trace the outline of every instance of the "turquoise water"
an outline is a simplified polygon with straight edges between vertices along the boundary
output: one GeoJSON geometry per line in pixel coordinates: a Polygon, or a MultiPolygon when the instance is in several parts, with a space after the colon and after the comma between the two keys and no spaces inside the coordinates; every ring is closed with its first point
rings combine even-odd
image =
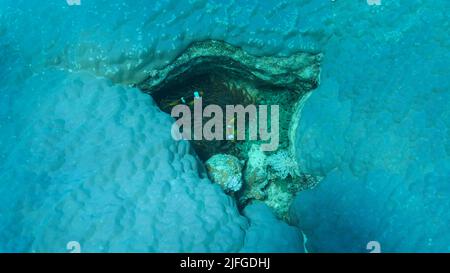
{"type": "Polygon", "coordinates": [[[449,252],[450,246],[450,29],[449,1],[404,0],[358,1],[335,0],[259,1],[207,1],[81,0],[79,5],[64,0],[42,1],[0,1],[0,252],[68,252],[69,242],[76,242],[84,252],[370,252],[374,243],[383,252],[449,252]],[[175,142],[170,135],[171,117],[159,110],[153,99],[136,87],[156,70],[171,64],[191,43],[209,39],[224,41],[253,55],[287,57],[297,52],[322,53],[319,85],[311,93],[300,112],[292,113],[298,122],[293,141],[296,164],[302,172],[321,179],[315,188],[299,192],[289,210],[289,221],[278,219],[267,205],[257,201],[244,208],[238,207],[236,200],[207,178],[202,162],[198,160],[187,142],[175,142]]]}

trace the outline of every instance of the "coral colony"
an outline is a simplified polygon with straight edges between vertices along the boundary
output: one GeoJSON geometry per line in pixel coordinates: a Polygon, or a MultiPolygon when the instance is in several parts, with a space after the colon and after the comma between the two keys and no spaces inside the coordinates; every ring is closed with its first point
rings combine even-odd
{"type": "MultiPolygon", "coordinates": [[[[0,252],[59,252],[74,253],[97,252],[252,252],[372,252],[449,252],[450,240],[450,41],[449,20],[450,0],[381,1],[267,0],[263,1],[157,0],[26,0],[1,0],[0,13],[0,252]]],[[[228,261],[231,267],[272,266],[271,261],[241,258],[228,261]]],[[[186,258],[182,267],[216,268],[219,261],[186,258]]]]}

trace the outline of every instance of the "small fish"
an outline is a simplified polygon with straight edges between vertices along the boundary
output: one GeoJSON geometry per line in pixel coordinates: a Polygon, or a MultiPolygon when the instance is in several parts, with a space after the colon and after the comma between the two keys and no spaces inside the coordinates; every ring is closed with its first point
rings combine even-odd
{"type": "Polygon", "coordinates": [[[194,100],[202,97],[204,93],[203,91],[195,91],[194,90],[193,95],[186,97],[190,100],[188,102],[185,97],[180,97],[182,98],[172,101],[170,101],[166,100],[162,102],[165,106],[166,105],[165,109],[169,107],[173,107],[182,103],[183,104],[185,104],[189,106],[193,106],[194,102],[194,100]]]}
{"type": "Polygon", "coordinates": [[[179,102],[181,101],[178,100],[174,101],[167,104],[172,107],[177,105],[181,103],[179,102]]]}

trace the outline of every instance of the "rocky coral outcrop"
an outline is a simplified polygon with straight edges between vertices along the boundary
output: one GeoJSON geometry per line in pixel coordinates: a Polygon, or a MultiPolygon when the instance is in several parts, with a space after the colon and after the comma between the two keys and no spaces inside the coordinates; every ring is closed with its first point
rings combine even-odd
{"type": "MultiPolygon", "coordinates": [[[[237,177],[235,165],[226,163],[230,161],[222,155],[209,159],[206,164],[210,171],[210,179],[221,185],[226,192],[234,192],[240,189],[240,182],[245,185],[237,195],[239,205],[244,206],[253,200],[260,200],[272,207],[279,218],[288,219],[287,212],[296,190],[306,187],[303,175],[299,173],[292,146],[292,133],[297,127],[297,116],[302,98],[318,85],[319,79],[321,54],[308,52],[298,52],[287,57],[251,55],[241,48],[219,40],[207,40],[191,44],[175,61],[163,68],[150,71],[148,78],[137,85],[140,89],[151,94],[163,111],[168,111],[182,98],[188,97],[196,90],[201,90],[204,101],[222,106],[234,104],[278,105],[280,109],[279,124],[279,151],[272,154],[261,151],[260,147],[263,142],[228,142],[223,151],[215,151],[216,155],[226,153],[237,158],[230,162],[245,161],[244,173],[240,173],[239,184],[238,179],[230,180],[230,175],[237,177]],[[217,86],[224,87],[236,86],[239,88],[216,88],[217,86]],[[277,183],[276,187],[267,187],[272,183],[277,183]],[[228,100],[232,96],[241,100],[228,100]],[[219,162],[220,158],[229,161],[219,162]],[[268,188],[272,189],[269,197],[268,188]],[[279,200],[282,204],[276,204],[279,200]]],[[[199,154],[203,155],[208,146],[216,143],[209,141],[193,141],[193,147],[199,149],[199,154]]]]}
{"type": "Polygon", "coordinates": [[[239,160],[235,157],[231,155],[223,154],[216,154],[206,161],[206,166],[208,173],[209,178],[215,183],[219,184],[225,192],[235,192],[240,190],[242,186],[242,166],[239,160]]]}
{"type": "Polygon", "coordinates": [[[172,63],[161,69],[154,69],[148,72],[148,78],[138,85],[141,89],[146,90],[152,93],[159,91],[171,83],[182,81],[188,76],[199,75],[203,73],[210,73],[216,71],[217,73],[226,74],[230,77],[239,79],[259,85],[263,85],[274,86],[280,88],[300,91],[303,90],[310,90],[316,87],[318,83],[318,76],[320,72],[320,65],[321,54],[302,52],[297,53],[287,57],[259,56],[251,55],[239,47],[236,47],[222,41],[214,40],[193,43],[172,63]]]}

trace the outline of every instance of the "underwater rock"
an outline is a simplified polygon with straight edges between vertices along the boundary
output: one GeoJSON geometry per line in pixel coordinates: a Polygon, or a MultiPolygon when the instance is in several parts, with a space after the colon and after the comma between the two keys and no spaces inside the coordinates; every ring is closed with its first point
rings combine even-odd
{"type": "Polygon", "coordinates": [[[235,157],[231,155],[223,154],[216,154],[206,161],[206,165],[209,177],[215,183],[219,184],[225,192],[235,192],[241,189],[242,185],[242,166],[239,160],[235,157]]]}
{"type": "Polygon", "coordinates": [[[253,203],[257,200],[262,202],[272,209],[274,213],[278,218],[290,222],[289,209],[297,193],[302,190],[313,187],[319,181],[314,177],[306,174],[300,173],[298,166],[290,151],[283,149],[271,155],[266,155],[260,148],[259,144],[252,144],[248,154],[248,159],[244,171],[244,180],[243,191],[239,192],[239,203],[242,208],[249,203],[253,203]]]}
{"type": "MultiPolygon", "coordinates": [[[[306,244],[309,252],[371,252],[369,241],[377,241],[381,246],[381,252],[450,252],[450,224],[450,148],[450,130],[450,64],[450,33],[448,29],[448,12],[442,10],[444,2],[448,11],[450,1],[407,1],[393,8],[388,8],[364,21],[336,19],[336,33],[345,33],[341,39],[331,39],[324,50],[327,54],[321,86],[311,94],[302,111],[295,143],[297,160],[303,170],[311,174],[324,176],[323,180],[313,189],[300,192],[291,208],[292,216],[309,240],[306,244]],[[394,26],[389,21],[397,21],[395,38],[385,34],[394,26]],[[422,11],[420,17],[413,11],[422,11]],[[425,29],[433,29],[432,34],[425,29]]],[[[380,8],[361,5],[355,9],[344,7],[346,1],[334,1],[342,6],[340,16],[350,18],[364,17],[368,11],[380,8]]],[[[384,1],[386,8],[394,1],[384,1]]]]}
{"type": "Polygon", "coordinates": [[[244,192],[240,200],[241,204],[245,202],[249,199],[261,200],[265,198],[266,194],[264,193],[264,189],[268,183],[267,174],[266,155],[261,150],[259,145],[252,145],[248,154],[248,160],[245,168],[244,175],[244,192]]]}
{"type": "Polygon", "coordinates": [[[321,54],[304,52],[299,52],[288,57],[256,56],[251,55],[242,49],[231,45],[222,41],[212,40],[192,43],[173,63],[161,69],[157,69],[149,71],[149,77],[137,86],[141,89],[151,93],[159,91],[169,83],[182,81],[186,76],[190,76],[205,74],[214,71],[221,73],[227,74],[232,77],[243,79],[262,85],[276,86],[280,88],[296,90],[310,90],[317,87],[320,70],[320,64],[321,54]]]}
{"type": "Polygon", "coordinates": [[[74,240],[81,243],[81,252],[237,252],[243,247],[248,224],[246,219],[240,215],[234,203],[223,191],[204,178],[203,167],[192,154],[188,141],[173,141],[170,131],[171,118],[157,108],[151,98],[134,88],[112,84],[108,79],[98,78],[86,72],[70,72],[51,69],[34,75],[26,79],[21,86],[10,84],[0,85],[2,92],[10,98],[0,108],[0,123],[3,127],[0,136],[0,176],[4,178],[0,183],[0,252],[65,252],[67,243],[74,240]],[[8,121],[7,116],[15,116],[8,121]]]}
{"type": "Polygon", "coordinates": [[[288,190],[288,186],[290,183],[295,184],[299,180],[287,181],[280,180],[276,180],[269,184],[266,191],[267,193],[267,198],[264,203],[273,209],[275,215],[279,218],[285,220],[286,222],[290,222],[289,209],[294,200],[295,195],[298,191],[292,192],[288,190]]]}
{"type": "Polygon", "coordinates": [[[249,220],[251,224],[246,234],[246,244],[241,251],[245,253],[250,252],[256,252],[252,249],[257,249],[259,253],[279,252],[281,248],[283,253],[290,252],[301,253],[305,253],[304,244],[304,239],[300,230],[296,227],[289,225],[276,217],[271,209],[266,204],[256,201],[244,208],[243,213],[249,220]]]}
{"type": "MultiPolygon", "coordinates": [[[[162,68],[149,71],[147,79],[137,85],[142,91],[151,94],[162,111],[170,113],[175,105],[184,104],[193,109],[193,94],[200,94],[205,105],[217,105],[223,109],[228,105],[256,105],[279,106],[279,117],[278,152],[272,153],[259,151],[260,147],[266,141],[258,140],[254,141],[244,140],[235,141],[219,140],[196,140],[190,141],[199,158],[209,166],[211,180],[221,185],[226,192],[240,191],[235,195],[241,208],[258,199],[273,208],[277,217],[287,219],[287,210],[295,193],[292,189],[303,189],[308,187],[307,181],[298,170],[293,145],[300,109],[303,105],[304,99],[319,84],[320,62],[322,56],[320,53],[298,52],[288,57],[272,56],[257,56],[249,54],[244,50],[222,41],[209,40],[193,43],[173,62],[162,68]],[[216,155],[225,160],[224,153],[235,158],[231,162],[247,162],[243,174],[241,165],[237,173],[238,167],[226,162],[219,162],[216,155]],[[277,187],[268,196],[268,185],[277,182],[277,187]],[[281,205],[277,204],[275,200],[288,200],[281,205]],[[225,171],[216,169],[231,168],[225,171]],[[229,178],[230,173],[234,178],[229,178]],[[244,187],[240,190],[243,183],[244,187]]],[[[273,126],[269,125],[271,131],[273,126]]]]}
{"type": "Polygon", "coordinates": [[[299,177],[299,171],[298,166],[295,160],[293,154],[292,156],[288,150],[281,150],[276,153],[271,155],[267,159],[267,165],[269,166],[270,174],[269,178],[272,179],[278,178],[285,179],[289,176],[294,177],[299,177]]]}

